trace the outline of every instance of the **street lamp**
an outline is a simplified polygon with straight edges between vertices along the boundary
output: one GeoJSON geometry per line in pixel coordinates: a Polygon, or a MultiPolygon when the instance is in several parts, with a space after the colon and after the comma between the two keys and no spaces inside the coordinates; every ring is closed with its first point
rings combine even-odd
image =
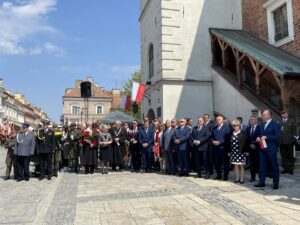
{"type": "Polygon", "coordinates": [[[0,79],[0,124],[4,123],[3,122],[3,114],[4,116],[3,107],[4,109],[3,104],[3,90],[4,92],[3,87],[4,80],[1,78],[0,79]]]}

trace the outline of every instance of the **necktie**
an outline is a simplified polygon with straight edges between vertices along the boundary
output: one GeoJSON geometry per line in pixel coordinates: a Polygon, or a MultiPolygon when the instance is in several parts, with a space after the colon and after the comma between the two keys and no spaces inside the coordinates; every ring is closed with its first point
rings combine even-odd
{"type": "Polygon", "coordinates": [[[202,128],[202,126],[200,126],[200,128],[199,126],[197,131],[199,132],[202,128]]]}
{"type": "Polygon", "coordinates": [[[263,126],[265,130],[266,128],[267,122],[263,122],[263,126]]]}
{"type": "Polygon", "coordinates": [[[254,126],[251,126],[251,131],[250,135],[253,136],[254,130],[254,126]]]}

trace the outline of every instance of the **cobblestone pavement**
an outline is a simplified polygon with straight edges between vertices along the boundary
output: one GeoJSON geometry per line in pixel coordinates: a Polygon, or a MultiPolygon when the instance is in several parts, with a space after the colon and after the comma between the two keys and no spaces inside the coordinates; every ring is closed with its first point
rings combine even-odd
{"type": "MultiPolygon", "coordinates": [[[[137,224],[151,224],[155,225],[164,224],[176,225],[203,224],[300,224],[300,174],[298,170],[295,176],[282,176],[280,189],[275,191],[271,190],[271,181],[269,180],[265,189],[255,189],[252,184],[247,182],[243,185],[238,185],[231,182],[208,180],[193,178],[182,178],[157,174],[139,174],[126,172],[118,173],[111,173],[107,175],[98,174],[90,175],[62,173],[56,178],[49,181],[39,181],[33,178],[28,182],[0,181],[0,224],[22,224],[27,225],[34,224],[38,225],[45,224],[79,224],[87,225],[98,224],[126,225],[137,224]]],[[[5,151],[0,148],[0,171],[3,176],[5,169],[5,151]]]]}

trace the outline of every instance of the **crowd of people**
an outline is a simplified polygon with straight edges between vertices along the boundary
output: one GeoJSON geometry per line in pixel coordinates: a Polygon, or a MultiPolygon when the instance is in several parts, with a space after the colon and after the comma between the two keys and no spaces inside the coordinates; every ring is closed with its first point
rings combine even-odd
{"type": "Polygon", "coordinates": [[[252,110],[248,125],[244,125],[242,117],[238,117],[231,122],[225,120],[223,116],[217,116],[213,122],[208,113],[198,118],[197,125],[193,126],[193,119],[185,118],[168,120],[162,123],[157,120],[151,121],[146,117],[140,125],[136,119],[130,123],[123,123],[118,120],[113,124],[100,124],[96,123],[84,125],[72,123],[68,126],[57,126],[46,121],[36,130],[30,129],[29,124],[24,124],[20,131],[12,130],[5,138],[3,142],[7,152],[6,162],[7,168],[4,180],[10,179],[11,171],[14,167],[14,178],[18,181],[28,181],[30,177],[29,168],[30,161],[34,162],[35,168],[33,175],[38,176],[40,180],[47,179],[51,181],[51,177],[59,175],[59,171],[78,173],[82,167],[85,174],[92,174],[97,171],[103,174],[113,171],[131,170],[131,172],[143,172],[148,173],[155,172],[164,173],[168,175],[189,176],[191,172],[195,172],[199,178],[210,179],[215,172],[214,179],[227,181],[230,170],[235,172],[235,183],[243,184],[245,180],[245,170],[249,168],[251,176],[250,182],[255,182],[259,177],[256,187],[265,187],[265,181],[267,176],[273,177],[273,189],[279,189],[279,167],[277,157],[278,150],[280,149],[283,173],[294,174],[294,164],[293,145],[300,145],[300,140],[296,130],[295,122],[288,117],[288,113],[283,110],[281,121],[274,121],[270,110],[264,110],[258,117],[258,110],[252,110]]]}

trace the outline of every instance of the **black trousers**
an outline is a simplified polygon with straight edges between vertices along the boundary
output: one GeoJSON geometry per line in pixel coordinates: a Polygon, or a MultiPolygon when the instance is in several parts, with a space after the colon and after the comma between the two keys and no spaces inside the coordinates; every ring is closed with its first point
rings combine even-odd
{"type": "Polygon", "coordinates": [[[249,159],[250,161],[250,167],[251,179],[255,179],[257,173],[258,175],[259,171],[259,149],[250,149],[249,159]]]}
{"type": "Polygon", "coordinates": [[[195,152],[195,158],[196,170],[198,175],[201,175],[202,169],[204,167],[206,175],[207,174],[209,174],[208,164],[206,159],[207,151],[202,151],[194,150],[195,152]]]}
{"type": "Polygon", "coordinates": [[[85,165],[84,168],[85,168],[85,172],[86,174],[90,173],[94,173],[95,166],[93,165],[85,165]]]}
{"type": "Polygon", "coordinates": [[[40,160],[41,172],[41,176],[50,175],[51,177],[52,173],[52,157],[51,153],[40,153],[40,160]]]}
{"type": "Polygon", "coordinates": [[[214,147],[214,160],[217,174],[217,178],[222,178],[222,174],[223,174],[223,178],[228,178],[229,170],[229,158],[228,158],[226,150],[223,148],[214,147]]]}
{"type": "Polygon", "coordinates": [[[137,143],[136,145],[134,145],[130,146],[131,159],[132,165],[132,169],[136,171],[139,171],[141,167],[141,157],[142,157],[140,148],[139,147],[137,143]]]}
{"type": "Polygon", "coordinates": [[[19,179],[29,178],[29,169],[30,157],[28,156],[17,156],[17,160],[18,178],[19,179]]]}

